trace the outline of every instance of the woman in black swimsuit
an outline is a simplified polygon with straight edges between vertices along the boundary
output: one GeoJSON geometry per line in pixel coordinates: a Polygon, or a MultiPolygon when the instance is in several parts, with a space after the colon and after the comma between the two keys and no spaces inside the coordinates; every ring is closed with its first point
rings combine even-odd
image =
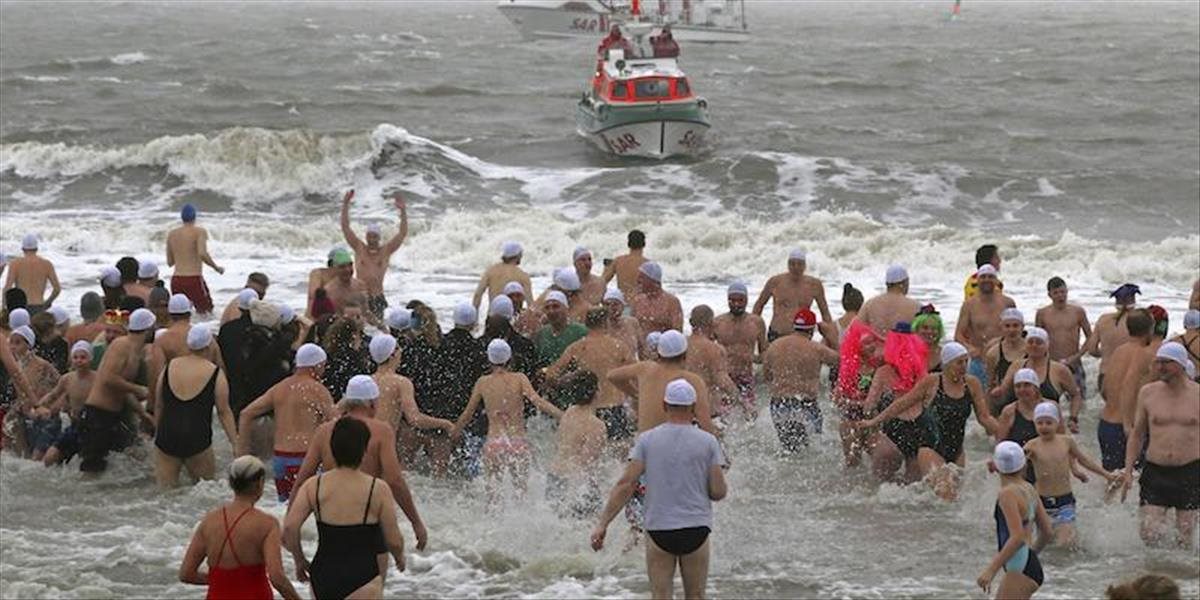
{"type": "Polygon", "coordinates": [[[403,541],[397,522],[392,493],[387,485],[377,485],[378,479],[358,470],[370,438],[370,430],[361,420],[348,416],[340,418],[331,432],[330,447],[337,468],[305,481],[295,495],[295,500],[286,517],[283,535],[284,543],[294,557],[297,576],[302,582],[311,578],[313,597],[322,599],[345,598],[352,594],[359,598],[381,598],[387,566],[386,553],[392,553],[398,571],[405,568],[403,541]],[[300,542],[300,528],[314,511],[317,517],[318,549],[310,566],[300,542]]]}
{"type": "Polygon", "coordinates": [[[990,392],[993,401],[1005,399],[1004,405],[1011,403],[1016,397],[1013,383],[1014,373],[1023,368],[1033,369],[1039,380],[1039,389],[1042,397],[1059,403],[1062,394],[1068,395],[1069,416],[1066,420],[1072,433],[1078,433],[1078,417],[1082,409],[1083,400],[1070,368],[1061,362],[1051,360],[1049,356],[1048,333],[1040,327],[1027,327],[1026,332],[1026,359],[1022,361],[1015,361],[1010,367],[1003,381],[990,392]]]}

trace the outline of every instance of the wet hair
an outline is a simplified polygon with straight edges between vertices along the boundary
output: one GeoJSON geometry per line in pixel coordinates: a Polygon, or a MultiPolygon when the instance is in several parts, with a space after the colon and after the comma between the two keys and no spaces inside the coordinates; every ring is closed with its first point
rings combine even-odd
{"type": "Polygon", "coordinates": [[[1131,580],[1108,586],[1105,593],[1108,600],[1178,600],[1182,598],[1181,592],[1175,581],[1168,576],[1156,574],[1147,574],[1131,580]]]}
{"type": "Polygon", "coordinates": [[[264,480],[266,471],[265,466],[258,458],[252,455],[245,455],[234,459],[228,469],[228,483],[235,494],[244,495],[254,491],[257,485],[264,480]]]}
{"type": "Polygon", "coordinates": [[[94,292],[87,292],[80,298],[80,310],[82,318],[86,321],[94,321],[100,318],[104,311],[104,306],[102,298],[94,292]]]}
{"type": "Polygon", "coordinates": [[[558,404],[570,404],[584,406],[592,403],[598,390],[598,377],[590,371],[584,370],[577,370],[563,378],[559,385],[558,404]]]}
{"type": "Polygon", "coordinates": [[[1058,289],[1067,287],[1065,280],[1058,276],[1054,276],[1048,280],[1047,285],[1047,291],[1049,292],[1058,289]]]}
{"type": "Polygon", "coordinates": [[[122,283],[134,282],[138,280],[137,276],[139,267],[137,259],[126,255],[117,261],[116,267],[120,273],[122,283]]]}
{"type": "Polygon", "coordinates": [[[632,249],[645,248],[645,233],[636,229],[630,231],[627,238],[627,246],[632,249]]]}
{"type": "Polygon", "coordinates": [[[349,351],[354,336],[359,333],[357,323],[350,319],[340,318],[334,321],[322,338],[324,349],[329,356],[341,355],[349,351]]]}
{"type": "Polygon", "coordinates": [[[863,293],[848,282],[843,285],[842,304],[843,310],[848,311],[859,311],[864,303],[864,298],[863,293]]]}
{"type": "Polygon", "coordinates": [[[370,439],[370,431],[367,425],[360,420],[349,416],[343,416],[335,422],[331,435],[330,446],[337,467],[348,467],[357,468],[361,463],[370,439]]]}
{"type": "Polygon", "coordinates": [[[131,295],[126,295],[121,298],[119,306],[120,310],[131,312],[140,308],[145,308],[146,302],[139,297],[131,295]]]}
{"type": "Polygon", "coordinates": [[[259,272],[252,272],[247,279],[247,284],[252,283],[257,284],[265,288],[270,286],[269,278],[266,274],[259,272]]]}
{"type": "Polygon", "coordinates": [[[1141,309],[1137,309],[1130,311],[1126,320],[1126,326],[1131,337],[1144,337],[1150,334],[1154,327],[1155,321],[1148,311],[1141,309]]]}
{"type": "Polygon", "coordinates": [[[585,315],[584,324],[589,329],[597,329],[602,327],[605,325],[607,317],[607,311],[603,308],[597,308],[590,308],[585,315]]]}
{"type": "Polygon", "coordinates": [[[442,333],[438,324],[436,314],[430,307],[419,301],[415,300],[410,302],[407,306],[420,321],[420,325],[416,330],[417,335],[423,339],[429,345],[433,347],[439,347],[441,343],[442,333]]]}
{"type": "Polygon", "coordinates": [[[50,335],[56,328],[55,319],[53,315],[48,312],[43,312],[35,315],[30,319],[30,327],[34,332],[37,340],[40,342],[50,335]]]}
{"type": "Polygon", "coordinates": [[[166,307],[169,303],[171,293],[163,287],[153,287],[148,296],[148,305],[151,307],[166,307]]]}
{"type": "Polygon", "coordinates": [[[714,317],[714,312],[712,308],[706,305],[702,304],[693,308],[689,317],[689,323],[693,328],[708,326],[712,324],[714,317]]]}
{"type": "Polygon", "coordinates": [[[14,287],[4,292],[4,307],[9,311],[21,308],[26,308],[28,303],[26,293],[20,288],[14,287]]]}
{"type": "Polygon", "coordinates": [[[998,251],[998,247],[993,244],[986,244],[981,246],[976,250],[975,257],[975,262],[977,267],[981,267],[986,264],[990,263],[996,255],[998,251]]]}

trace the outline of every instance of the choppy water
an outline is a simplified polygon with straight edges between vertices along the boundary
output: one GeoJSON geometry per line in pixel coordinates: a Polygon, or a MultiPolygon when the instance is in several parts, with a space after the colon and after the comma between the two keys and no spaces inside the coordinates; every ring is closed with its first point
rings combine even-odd
{"type": "MultiPolygon", "coordinates": [[[[873,291],[887,262],[907,262],[917,295],[954,315],[975,246],[992,240],[1002,245],[1006,286],[1024,309],[1041,305],[1045,279],[1063,274],[1094,319],[1107,303],[1103,290],[1132,279],[1179,320],[1188,288],[1200,272],[1200,10],[1195,3],[966,4],[963,20],[947,23],[948,2],[865,4],[750,4],[747,18],[759,39],[740,46],[686,46],[682,64],[711,106],[716,142],[711,154],[695,161],[627,164],[605,158],[573,134],[573,105],[591,67],[592,43],[522,41],[490,3],[301,4],[6,4],[0,5],[0,251],[15,253],[21,233],[36,230],[61,273],[70,307],[93,282],[99,267],[124,254],[160,257],[166,231],[184,202],[197,202],[227,275],[209,278],[218,303],[232,295],[253,268],[273,276],[272,296],[301,306],[306,272],[337,242],[337,192],[358,187],[355,218],[391,224],[394,215],[380,195],[401,189],[410,199],[414,228],[386,283],[393,299],[423,298],[444,312],[467,293],[503,238],[523,239],[538,284],[582,242],[607,257],[620,251],[627,229],[640,226],[685,304],[720,303],[724,282],[737,276],[757,285],[781,268],[787,247],[804,246],[835,300],[844,280],[873,291]]],[[[975,430],[963,501],[947,507],[919,489],[879,488],[860,475],[844,475],[831,435],[809,457],[780,462],[765,419],[732,441],[731,498],[719,506],[711,591],[720,596],[966,596],[994,547],[990,512],[995,483],[981,471],[986,442],[975,430]]],[[[125,461],[103,482],[79,483],[74,472],[47,471],[6,458],[0,466],[0,596],[202,595],[172,582],[192,521],[225,493],[213,483],[159,496],[143,461],[125,461]]],[[[413,488],[431,529],[431,550],[410,556],[411,573],[389,580],[391,593],[474,596],[621,596],[647,593],[639,556],[586,549],[587,524],[559,521],[540,500],[540,475],[529,497],[490,513],[478,491],[416,477],[413,488]]],[[[1187,553],[1145,552],[1137,538],[1133,505],[1102,507],[1096,485],[1078,486],[1085,551],[1077,555],[1048,553],[1046,597],[1096,596],[1110,580],[1148,568],[1172,573],[1196,596],[1200,561],[1187,553]]],[[[1082,440],[1094,452],[1094,397],[1082,440]]]]}

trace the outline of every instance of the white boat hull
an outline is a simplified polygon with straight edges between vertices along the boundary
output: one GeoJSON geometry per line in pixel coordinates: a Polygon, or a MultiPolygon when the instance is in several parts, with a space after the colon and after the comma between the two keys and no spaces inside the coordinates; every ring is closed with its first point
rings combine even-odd
{"type": "Polygon", "coordinates": [[[708,125],[689,121],[646,121],[616,126],[595,132],[589,132],[581,128],[577,129],[578,133],[589,140],[603,151],[622,157],[638,157],[661,159],[677,156],[693,156],[703,151],[708,125]]]}
{"type": "MultiPolygon", "coordinates": [[[[519,4],[502,4],[497,7],[526,39],[584,37],[598,40],[606,34],[612,22],[611,15],[599,12],[569,10],[544,6],[519,4]]],[[[749,32],[744,29],[689,25],[674,23],[672,27],[673,37],[680,42],[721,43],[742,43],[749,40],[749,32]]]]}

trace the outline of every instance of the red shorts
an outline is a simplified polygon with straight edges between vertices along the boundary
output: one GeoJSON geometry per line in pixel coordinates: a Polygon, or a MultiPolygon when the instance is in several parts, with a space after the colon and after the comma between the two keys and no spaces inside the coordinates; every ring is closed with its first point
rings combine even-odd
{"type": "Polygon", "coordinates": [[[192,303],[196,312],[200,314],[210,314],[214,307],[206,283],[201,275],[187,276],[174,275],[171,279],[171,293],[176,294],[185,294],[192,303]]]}

